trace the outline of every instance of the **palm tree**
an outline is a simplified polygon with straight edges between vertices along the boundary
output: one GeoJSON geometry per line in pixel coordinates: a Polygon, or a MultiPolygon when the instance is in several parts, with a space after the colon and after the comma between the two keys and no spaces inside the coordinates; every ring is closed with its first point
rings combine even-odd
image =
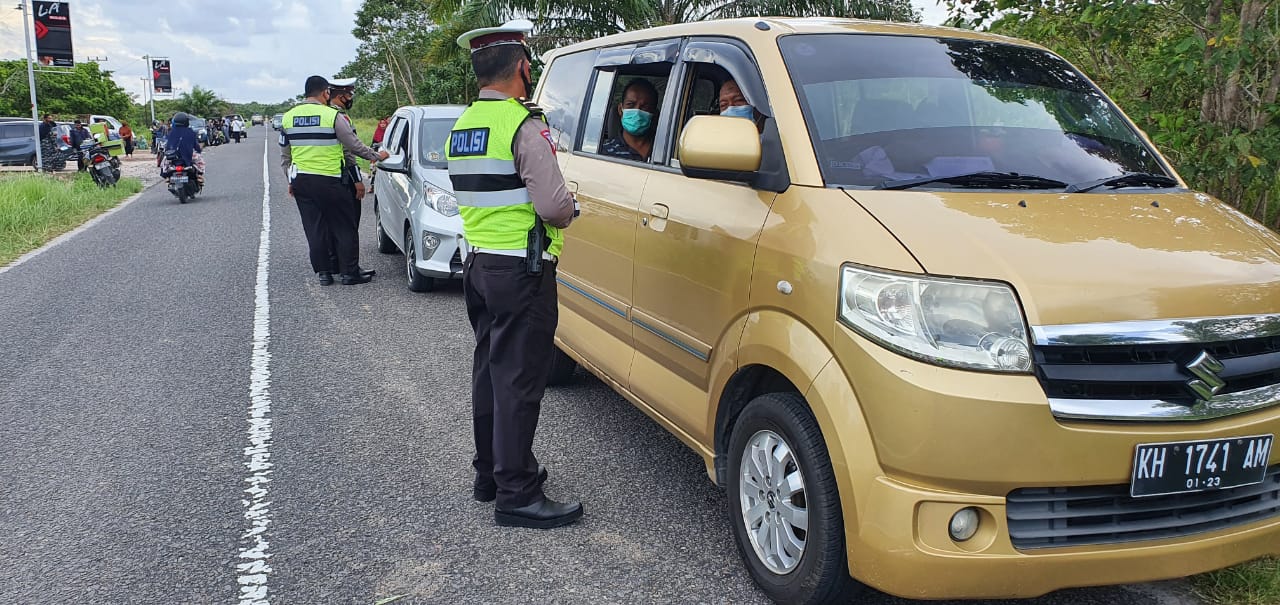
{"type": "MultiPolygon", "coordinates": [[[[830,16],[916,22],[920,16],[908,0],[673,0],[559,0],[552,2],[545,0],[425,0],[430,17],[439,24],[446,35],[439,39],[450,40],[470,29],[494,24],[515,16],[530,16],[537,26],[533,43],[538,49],[546,49],[620,32],[662,25],[747,16],[830,16]]],[[[436,58],[454,52],[446,47],[451,44],[436,44],[431,51],[436,58]]]]}
{"type": "Polygon", "coordinates": [[[178,100],[179,110],[192,115],[204,117],[220,115],[225,105],[224,101],[218,97],[216,93],[209,89],[197,85],[189,92],[184,92],[179,95],[178,100]]]}

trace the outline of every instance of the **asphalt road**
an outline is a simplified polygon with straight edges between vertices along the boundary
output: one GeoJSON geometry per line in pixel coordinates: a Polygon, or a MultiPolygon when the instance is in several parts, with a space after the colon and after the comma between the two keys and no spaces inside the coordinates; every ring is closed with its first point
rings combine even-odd
{"type": "MultiPolygon", "coordinates": [[[[576,526],[550,531],[496,528],[490,506],[470,501],[469,358],[472,341],[458,285],[425,295],[409,293],[400,279],[401,258],[375,252],[371,208],[366,201],[361,263],[379,274],[369,285],[320,287],[310,272],[296,208],[287,196],[273,141],[269,146],[271,206],[269,290],[269,377],[259,372],[257,386],[268,389],[270,438],[250,455],[251,414],[251,381],[263,191],[264,127],[254,127],[247,142],[208,150],[208,185],[198,201],[182,206],[161,186],[96,225],[0,276],[0,599],[0,603],[239,603],[243,592],[265,580],[270,603],[364,603],[404,595],[398,603],[763,603],[737,557],[728,526],[725,496],[708,481],[701,460],[620,397],[581,370],[573,386],[548,391],[535,448],[550,470],[549,495],[586,502],[587,516],[576,526]]],[[[1064,591],[1023,605],[1193,603],[1177,584],[1064,591]]],[[[874,593],[862,602],[901,605],[909,602],[874,593]]]]}

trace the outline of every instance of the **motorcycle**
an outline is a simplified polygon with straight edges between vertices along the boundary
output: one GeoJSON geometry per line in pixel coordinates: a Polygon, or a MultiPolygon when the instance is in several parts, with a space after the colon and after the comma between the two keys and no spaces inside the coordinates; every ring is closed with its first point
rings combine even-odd
{"type": "Polygon", "coordinates": [[[111,155],[105,147],[93,140],[87,140],[81,144],[81,152],[83,161],[95,183],[103,189],[117,184],[121,176],[119,160],[111,155]]]}
{"type": "Polygon", "coordinates": [[[188,199],[194,198],[202,189],[202,185],[198,170],[191,166],[187,166],[179,156],[176,150],[166,152],[164,165],[160,175],[168,179],[168,190],[184,205],[188,199]]]}

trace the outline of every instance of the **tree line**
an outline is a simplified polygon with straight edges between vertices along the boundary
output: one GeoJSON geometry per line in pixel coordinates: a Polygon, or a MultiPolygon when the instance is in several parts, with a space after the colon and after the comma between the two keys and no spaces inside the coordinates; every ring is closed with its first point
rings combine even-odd
{"type": "MultiPolygon", "coordinates": [[[[151,107],[138,95],[127,92],[112,79],[112,71],[102,69],[97,62],[83,62],[57,73],[39,72],[35,74],[39,115],[51,114],[60,120],[70,120],[80,115],[93,114],[111,115],[128,123],[141,133],[151,122],[151,107]]],[[[155,99],[155,115],[157,120],[166,121],[179,111],[206,118],[238,112],[247,119],[254,114],[268,116],[285,111],[296,102],[291,98],[274,103],[232,103],[221,98],[215,91],[196,85],[189,91],[183,91],[172,99],[155,99]]],[[[30,115],[30,98],[26,62],[21,60],[0,61],[0,116],[26,117],[30,115]]]]}

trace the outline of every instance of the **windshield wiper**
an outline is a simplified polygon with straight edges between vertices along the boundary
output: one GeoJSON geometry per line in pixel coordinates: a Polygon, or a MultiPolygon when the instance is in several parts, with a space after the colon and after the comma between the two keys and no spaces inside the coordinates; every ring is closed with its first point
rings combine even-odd
{"type": "Polygon", "coordinates": [[[1151,173],[1134,172],[1104,178],[1088,182],[1070,185],[1064,192],[1069,193],[1078,193],[1087,192],[1100,187],[1108,186],[1114,188],[1122,187],[1143,186],[1162,188],[1174,187],[1178,186],[1178,182],[1169,176],[1151,173]]]}
{"type": "Polygon", "coordinates": [[[1053,189],[1066,187],[1068,183],[1044,177],[1008,172],[983,171],[959,175],[893,180],[885,181],[872,189],[893,190],[900,190],[933,183],[941,183],[972,188],[1013,189],[1053,189]]]}

